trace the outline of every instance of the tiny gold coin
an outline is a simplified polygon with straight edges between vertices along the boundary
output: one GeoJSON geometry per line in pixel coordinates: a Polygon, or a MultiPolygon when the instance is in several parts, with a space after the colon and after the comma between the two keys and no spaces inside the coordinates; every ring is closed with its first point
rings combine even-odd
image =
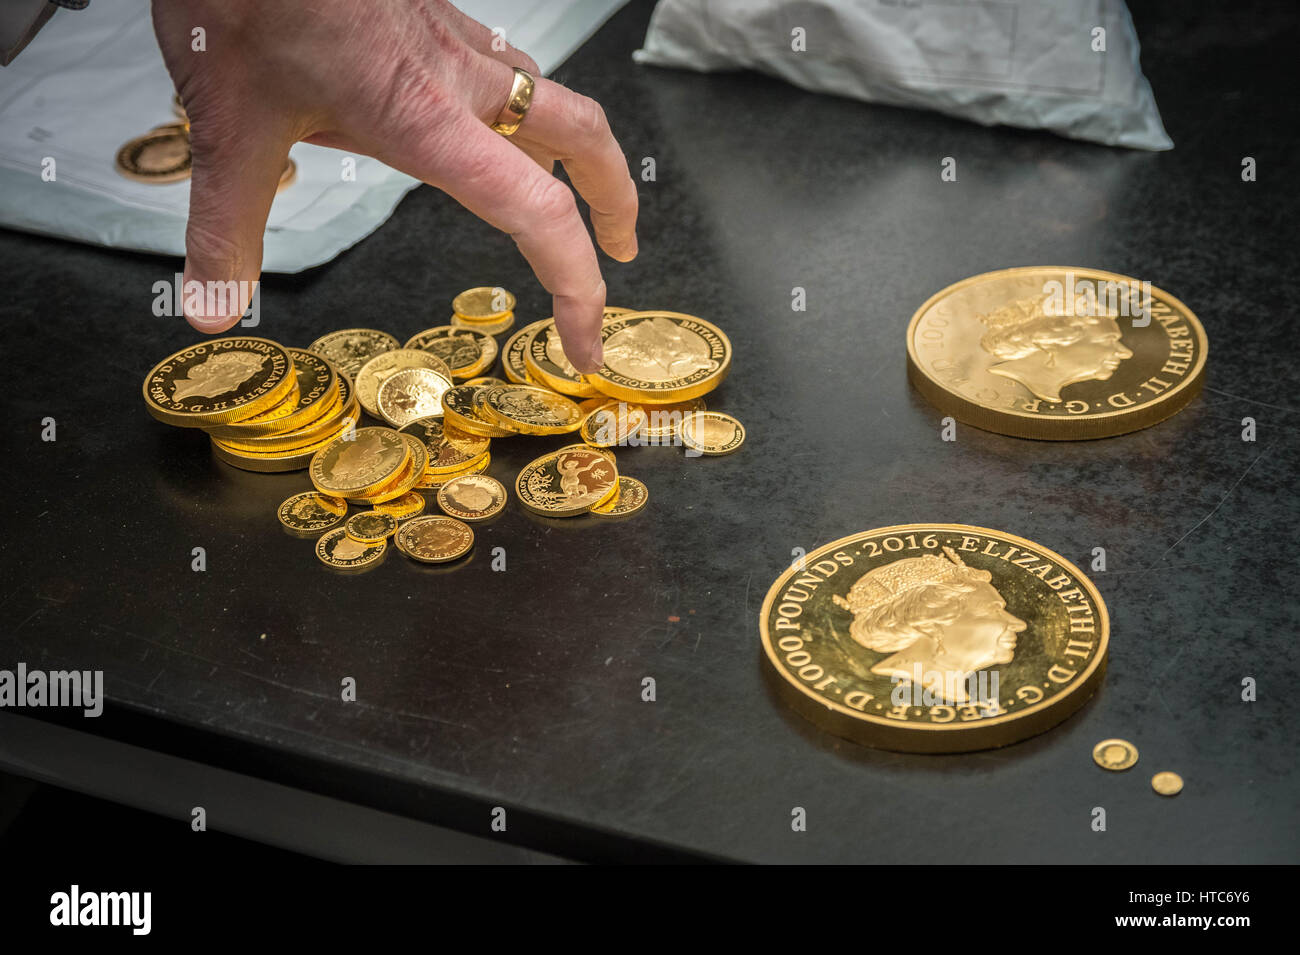
{"type": "Polygon", "coordinates": [[[329,495],[349,498],[361,498],[383,487],[403,470],[410,460],[411,452],[403,436],[387,428],[369,427],[355,430],[349,440],[346,435],[335,440],[319,451],[311,461],[310,477],[317,490],[329,495]]]}
{"type": "Polygon", "coordinates": [[[442,399],[444,422],[462,431],[482,437],[505,437],[516,433],[492,423],[476,406],[476,397],[481,390],[478,386],[461,385],[452,388],[443,394],[442,399]]]}
{"type": "Polygon", "coordinates": [[[1201,390],[1208,351],[1206,333],[1191,309],[1169,293],[1127,276],[1086,268],[1022,266],[973,276],[939,291],[916,310],[907,331],[908,375],[914,386],[938,409],[978,428],[1018,437],[1051,440],[1080,440],[1117,435],[1150,426],[1180,411],[1201,390]]]}
{"type": "Polygon", "coordinates": [[[176,123],[161,126],[129,141],[120,148],[116,157],[116,167],[123,176],[137,181],[158,184],[176,182],[189,178],[191,171],[191,151],[187,123],[176,123]]]}
{"type": "Polygon", "coordinates": [[[570,432],[580,427],[583,415],[575,403],[561,394],[531,385],[508,384],[484,388],[476,398],[475,410],[481,406],[484,414],[493,424],[504,429],[527,434],[556,434],[570,432]]]}
{"type": "Polygon", "coordinates": [[[330,333],[315,340],[307,349],[328,359],[355,381],[360,370],[373,356],[399,348],[399,343],[394,337],[384,332],[372,329],[350,328],[330,333]]]}
{"type": "Polygon", "coordinates": [[[1176,773],[1169,771],[1163,771],[1154,775],[1151,781],[1152,788],[1156,793],[1166,796],[1174,796],[1182,791],[1184,784],[1182,777],[1176,773]]]}
{"type": "Polygon", "coordinates": [[[774,688],[800,714],[831,732],[866,745],[907,752],[963,752],[1007,745],[1049,729],[1077,710],[1097,689],[1104,673],[1109,641],[1109,616],[1098,590],[1077,567],[1043,546],[1003,531],[966,525],[934,523],[893,526],[857,533],[814,549],[775,580],[758,617],[763,654],[774,688]]]}
{"type": "Polygon", "coordinates": [[[446,482],[465,475],[482,473],[490,465],[491,457],[490,453],[484,452],[481,456],[462,469],[453,472],[441,473],[427,471],[422,479],[417,483],[416,488],[421,491],[436,491],[446,482]]]}
{"type": "Polygon", "coordinates": [[[689,414],[705,411],[707,406],[703,400],[697,398],[684,402],[662,405],[651,405],[629,406],[642,408],[648,416],[647,424],[641,429],[639,442],[651,445],[670,445],[676,443],[679,437],[682,423],[689,414]]]}
{"type": "Polygon", "coordinates": [[[443,375],[426,368],[409,368],[388,376],[379,387],[377,404],[380,415],[393,427],[400,428],[416,420],[442,413],[442,395],[453,386],[443,375]]]}
{"type": "Polygon", "coordinates": [[[744,442],[746,435],[744,427],[732,416],[717,411],[699,411],[686,414],[681,423],[680,434],[684,445],[704,455],[726,455],[738,450],[744,442]]]}
{"type": "Polygon", "coordinates": [[[447,515],[466,521],[477,521],[484,520],[498,513],[504,508],[507,496],[505,487],[494,478],[483,474],[473,474],[454,478],[443,484],[437,493],[437,502],[447,515]]]}
{"type": "Polygon", "coordinates": [[[281,503],[277,511],[277,518],[286,531],[296,536],[313,536],[336,526],[343,520],[347,512],[347,503],[343,499],[321,494],[313,490],[294,495],[281,503]]]}
{"type": "Polygon", "coordinates": [[[207,429],[212,436],[227,440],[235,440],[278,435],[304,428],[321,418],[338,396],[340,388],[337,372],[329,361],[307,350],[288,348],[296,373],[296,387],[285,400],[273,408],[252,417],[207,429]]]}
{"type": "Polygon", "coordinates": [[[400,433],[414,435],[424,443],[428,457],[428,470],[434,472],[444,472],[461,469],[471,464],[489,449],[490,439],[463,431],[445,422],[441,417],[432,416],[414,420],[401,428],[400,433]]]}
{"type": "Polygon", "coordinates": [[[1092,752],[1093,760],[1104,769],[1115,771],[1122,771],[1131,768],[1138,760],[1138,750],[1131,742],[1117,738],[1103,740],[1096,744],[1092,752]]]}
{"type": "Polygon", "coordinates": [[[412,490],[398,498],[387,502],[375,504],[374,510],[392,514],[399,523],[419,515],[426,509],[427,501],[425,497],[417,491],[412,490]]]}
{"type": "Polygon", "coordinates": [[[413,519],[402,525],[395,538],[398,549],[407,556],[415,560],[428,563],[441,563],[457,559],[467,553],[473,547],[474,531],[466,524],[451,517],[437,516],[422,516],[413,519]]]}
{"type": "Polygon", "coordinates": [[[501,318],[515,309],[516,297],[506,289],[499,287],[477,287],[459,293],[453,300],[453,311],[458,315],[469,320],[488,321],[501,318]]]}
{"type": "Polygon", "coordinates": [[[423,330],[407,341],[403,347],[410,349],[422,349],[439,357],[449,366],[454,378],[463,380],[479,376],[491,366],[498,353],[497,343],[492,336],[476,329],[446,325],[423,330]]]}
{"type": "Polygon", "coordinates": [[[515,482],[516,493],[523,505],[537,513],[553,517],[574,516],[585,513],[617,491],[618,473],[611,456],[602,450],[578,444],[537,458],[520,471],[515,482]]]}
{"type": "Polygon", "coordinates": [[[649,416],[643,408],[618,401],[608,401],[585,416],[578,431],[585,443],[598,447],[612,447],[627,444],[632,437],[639,434],[649,424],[649,416]]]}
{"type": "Polygon", "coordinates": [[[265,339],[237,336],[210,339],[177,352],[153,367],[144,379],[142,390],[149,413],[162,422],[183,427],[211,427],[250,417],[275,406],[292,393],[298,382],[290,354],[277,343],[265,339]]]}
{"type": "Polygon", "coordinates": [[[625,517],[640,511],[648,503],[648,487],[637,479],[619,475],[617,495],[610,500],[592,507],[590,513],[597,516],[609,518],[625,517]]]}
{"type": "Polygon", "coordinates": [[[347,520],[344,529],[348,537],[360,543],[371,544],[383,541],[397,531],[399,521],[392,513],[376,510],[357,513],[347,520]]]}
{"type": "Polygon", "coordinates": [[[426,368],[438,373],[446,380],[446,388],[453,385],[451,369],[442,360],[432,353],[417,349],[402,348],[383,352],[368,360],[356,375],[356,388],[360,404],[370,416],[382,420],[377,401],[379,386],[389,377],[399,371],[411,368],[426,368]]]}
{"type": "Polygon", "coordinates": [[[327,532],[318,539],[315,550],[318,559],[332,569],[345,572],[358,572],[367,570],[381,562],[387,551],[387,540],[382,540],[369,544],[359,542],[348,536],[344,527],[327,532]]]}
{"type": "MultiPolygon", "coordinates": [[[[702,396],[720,385],[730,370],[732,350],[728,337],[713,324],[695,316],[666,311],[627,312],[603,324],[601,333],[604,349],[604,363],[598,371],[584,377],[594,388],[615,398],[650,404],[675,403],[702,396]]],[[[537,354],[534,342],[530,355],[537,354]]]]}
{"type": "Polygon", "coordinates": [[[490,336],[499,336],[511,330],[515,324],[515,318],[513,313],[507,313],[504,317],[491,321],[481,321],[468,319],[454,314],[450,320],[450,324],[455,327],[472,328],[490,336]]]}

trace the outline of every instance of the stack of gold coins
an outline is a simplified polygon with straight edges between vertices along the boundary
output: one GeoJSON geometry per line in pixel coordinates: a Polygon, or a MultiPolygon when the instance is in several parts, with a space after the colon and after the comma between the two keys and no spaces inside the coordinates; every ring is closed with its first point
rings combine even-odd
{"type": "Polygon", "coordinates": [[[516,302],[515,296],[507,290],[499,286],[473,288],[460,293],[453,300],[453,313],[451,324],[455,326],[473,328],[491,335],[503,334],[513,328],[515,322],[514,309],[516,302]]]}
{"type": "Polygon", "coordinates": [[[156,365],[145,378],[143,389],[147,409],[157,419],[173,425],[203,429],[210,435],[213,451],[223,461],[246,470],[272,472],[305,468],[313,455],[357,422],[357,402],[350,380],[326,359],[307,351],[283,347],[267,339],[239,336],[206,341],[178,352],[156,365]]]}

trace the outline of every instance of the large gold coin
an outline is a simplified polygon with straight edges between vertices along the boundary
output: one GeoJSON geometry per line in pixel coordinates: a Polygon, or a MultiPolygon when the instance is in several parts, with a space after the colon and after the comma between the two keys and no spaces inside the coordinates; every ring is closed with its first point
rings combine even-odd
{"type": "Polygon", "coordinates": [[[460,293],[453,299],[453,311],[458,315],[471,321],[488,322],[500,319],[515,309],[516,299],[512,293],[501,287],[476,287],[460,293]]]}
{"type": "Polygon", "coordinates": [[[537,513],[552,517],[574,516],[585,513],[617,491],[618,473],[611,456],[599,449],[577,444],[537,458],[520,471],[515,482],[516,493],[523,505],[537,513]]]}
{"type": "Polygon", "coordinates": [[[583,416],[575,403],[564,396],[537,386],[510,384],[485,388],[477,394],[475,406],[496,426],[519,433],[540,435],[566,433],[576,430],[581,425],[583,416]]]}
{"type": "Polygon", "coordinates": [[[120,148],[116,157],[116,165],[119,172],[126,177],[138,181],[159,184],[175,182],[189,178],[191,174],[191,151],[187,123],[178,123],[161,126],[129,141],[120,148]]]}
{"type": "Polygon", "coordinates": [[[329,361],[309,351],[293,348],[288,348],[296,373],[296,387],[287,400],[273,408],[252,417],[208,429],[209,434],[216,438],[244,440],[287,433],[306,428],[325,414],[339,395],[339,381],[337,373],[329,361]]]}
{"type": "Polygon", "coordinates": [[[443,484],[437,492],[437,502],[444,512],[450,516],[465,521],[476,521],[485,520],[500,512],[506,504],[506,489],[499,481],[487,475],[476,474],[456,477],[443,484]]]}
{"type": "Polygon", "coordinates": [[[338,393],[321,417],[304,425],[297,430],[260,437],[221,439],[224,445],[237,450],[268,452],[301,449],[317,443],[324,438],[336,436],[350,425],[355,425],[360,417],[359,407],[346,374],[338,372],[338,393]]]}
{"type": "Polygon", "coordinates": [[[446,325],[427,329],[418,333],[405,343],[404,348],[425,350],[442,359],[451,370],[454,378],[463,380],[475,377],[486,371],[494,362],[498,352],[497,343],[492,336],[471,328],[446,325]]]}
{"type": "Polygon", "coordinates": [[[287,532],[295,536],[315,536],[336,526],[343,520],[347,512],[347,503],[343,499],[321,494],[313,490],[296,494],[282,502],[277,511],[277,518],[287,532]]]}
{"type": "Polygon", "coordinates": [[[347,536],[344,527],[329,531],[318,539],[315,550],[317,557],[330,568],[343,572],[360,572],[370,569],[382,561],[387,552],[387,541],[383,540],[372,544],[361,543],[347,536]]]}
{"type": "Polygon", "coordinates": [[[360,370],[375,355],[399,348],[399,342],[392,336],[379,330],[360,328],[349,328],[330,333],[319,338],[308,346],[308,350],[327,358],[355,381],[360,370]]]}
{"type": "Polygon", "coordinates": [[[958,524],[912,524],[861,532],[821,546],[779,577],[769,590],[760,614],[761,645],[778,691],[799,713],[833,733],[870,746],[909,752],[959,752],[1007,745],[1051,728],[1079,708],[1097,688],[1105,669],[1109,632],[1107,609],[1093,584],[1072,563],[1035,543],[1001,531],[958,524]]]}
{"type": "Polygon", "coordinates": [[[533,334],[527,344],[522,356],[528,378],[564,394],[582,398],[593,397],[602,393],[585,380],[564,353],[560,337],[553,318],[548,318],[533,334]]]}
{"type": "Polygon", "coordinates": [[[1161,795],[1170,796],[1176,795],[1182,791],[1184,784],[1182,777],[1176,773],[1168,771],[1162,771],[1154,775],[1151,782],[1153,790],[1161,795]]]}
{"type": "Polygon", "coordinates": [[[685,446],[702,454],[714,456],[730,454],[738,450],[745,441],[746,433],[740,422],[730,415],[714,411],[696,411],[684,415],[680,429],[681,440],[685,446]]]}
{"type": "Polygon", "coordinates": [[[907,336],[909,377],[917,389],[940,410],[979,428],[1019,437],[1064,440],[1106,437],[1147,427],[1176,413],[1201,390],[1208,346],[1204,329],[1189,308],[1167,292],[1122,275],[1090,269],[1031,267],[1007,269],[966,278],[929,298],[912,317],[907,336]]]}
{"type": "Polygon", "coordinates": [[[1102,768],[1113,771],[1121,771],[1131,768],[1138,760],[1138,750],[1131,742],[1117,738],[1102,740],[1094,746],[1092,754],[1095,762],[1102,768]]]}
{"type": "Polygon", "coordinates": [[[414,421],[443,413],[442,395],[452,387],[451,382],[441,374],[426,368],[408,368],[387,377],[380,386],[377,398],[377,405],[381,417],[395,428],[400,428],[414,421]]]}
{"type": "Polygon", "coordinates": [[[211,427],[250,417],[276,405],[292,392],[298,382],[292,361],[286,350],[274,342],[259,338],[236,336],[210,339],[175,353],[156,365],[144,379],[142,390],[150,415],[165,423],[185,427],[211,427]]]}
{"type": "Polygon", "coordinates": [[[310,477],[317,490],[329,495],[348,498],[362,498],[383,487],[402,471],[410,461],[411,451],[403,436],[387,428],[369,427],[359,429],[332,442],[316,454],[310,465],[310,477]]]}
{"type": "Polygon", "coordinates": [[[421,516],[408,521],[398,530],[395,540],[398,549],[407,556],[418,561],[429,563],[440,563],[454,560],[462,556],[473,547],[474,531],[466,524],[451,517],[435,516],[421,516]]]}
{"type": "Polygon", "coordinates": [[[416,436],[424,443],[428,456],[428,470],[435,472],[460,469],[468,466],[489,449],[490,439],[463,431],[443,421],[441,417],[429,416],[411,422],[400,429],[401,433],[416,436]]]}
{"type": "Polygon", "coordinates": [[[604,348],[604,363],[598,371],[585,377],[598,390],[613,397],[633,402],[663,404],[680,402],[706,394],[720,385],[730,370],[732,351],[728,337],[713,324],[694,316],[668,311],[643,311],[623,314],[604,324],[601,331],[604,348]]]}
{"type": "Polygon", "coordinates": [[[462,431],[482,437],[505,437],[516,433],[492,423],[476,406],[476,397],[482,389],[477,386],[461,385],[448,390],[442,397],[444,421],[462,431]]]}
{"type": "Polygon", "coordinates": [[[397,372],[410,368],[425,368],[438,373],[445,379],[448,387],[453,385],[451,370],[445,362],[432,353],[417,349],[402,348],[384,352],[368,360],[358,373],[356,379],[356,388],[359,400],[365,411],[373,417],[382,420],[377,401],[379,387],[383,381],[397,372]]]}
{"type": "Polygon", "coordinates": [[[592,507],[590,513],[597,516],[608,518],[617,518],[629,516],[643,509],[648,501],[648,489],[645,484],[637,479],[620,475],[618,480],[617,495],[603,503],[592,507]]]}

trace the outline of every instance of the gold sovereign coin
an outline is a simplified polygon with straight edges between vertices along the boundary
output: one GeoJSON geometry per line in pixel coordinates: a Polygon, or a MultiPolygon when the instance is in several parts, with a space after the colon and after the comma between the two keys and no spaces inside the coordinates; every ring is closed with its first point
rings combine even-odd
{"type": "Polygon", "coordinates": [[[495,424],[476,407],[476,396],[481,389],[477,386],[461,385],[449,389],[442,397],[444,422],[462,431],[482,437],[505,437],[516,433],[495,424]]]}
{"type": "Polygon", "coordinates": [[[490,453],[484,452],[481,456],[462,469],[453,472],[437,473],[426,470],[424,477],[417,483],[416,488],[422,491],[435,491],[441,488],[446,482],[465,475],[482,473],[489,466],[491,459],[490,453]]]}
{"type": "Polygon", "coordinates": [[[641,433],[649,423],[649,416],[643,408],[629,405],[625,402],[610,401],[593,410],[583,418],[579,433],[585,443],[598,447],[614,447],[632,443],[631,439],[641,433]]]}
{"type": "Polygon", "coordinates": [[[699,398],[667,405],[641,405],[648,417],[647,424],[641,429],[637,443],[652,445],[670,445],[676,442],[680,434],[681,425],[688,415],[707,410],[705,402],[699,398]]]}
{"type": "Polygon", "coordinates": [[[440,563],[454,560],[469,552],[473,545],[474,537],[473,530],[466,524],[451,517],[435,516],[422,516],[411,520],[402,525],[396,536],[396,544],[401,552],[415,560],[428,563],[440,563]]]}
{"type": "Polygon", "coordinates": [[[387,502],[375,504],[374,510],[392,514],[399,523],[419,515],[426,509],[427,503],[426,498],[417,491],[412,490],[398,498],[387,502]]]}
{"type": "Polygon", "coordinates": [[[310,465],[310,477],[317,490],[329,495],[350,498],[361,498],[385,486],[409,463],[411,452],[403,436],[387,428],[369,427],[354,430],[350,439],[340,438],[333,441],[315,455],[310,465]]]}
{"type": "Polygon", "coordinates": [[[345,572],[360,572],[370,569],[382,561],[387,551],[387,543],[385,539],[371,544],[360,543],[347,535],[345,528],[339,528],[326,533],[318,539],[315,550],[319,560],[334,570],[345,572]]]}
{"type": "Polygon", "coordinates": [[[506,289],[499,287],[477,287],[462,292],[453,299],[453,311],[462,318],[480,322],[497,320],[512,312],[516,304],[516,297],[506,289]]]}
{"type": "Polygon", "coordinates": [[[552,517],[575,516],[586,512],[617,491],[618,471],[611,458],[601,450],[578,444],[541,456],[521,470],[515,482],[516,493],[523,505],[534,512],[552,517]]]}
{"type": "Polygon", "coordinates": [[[319,338],[308,346],[308,350],[328,359],[355,381],[360,370],[375,355],[399,348],[399,343],[394,337],[384,332],[372,329],[352,328],[330,333],[319,338]]]}
{"type": "Polygon", "coordinates": [[[1079,708],[1097,688],[1104,672],[1109,638],[1108,612],[1095,586],[1070,562],[1040,545],[1002,531],[957,524],[909,524],[861,532],[819,547],[775,580],[764,601],[759,622],[764,657],[776,689],[800,714],[831,732],[867,745],[906,752],[959,752],[1004,746],[1050,729],[1079,708]]]}
{"type": "Polygon", "coordinates": [[[1092,752],[1093,760],[1104,769],[1115,771],[1122,771],[1131,768],[1138,760],[1138,750],[1132,743],[1121,739],[1114,738],[1104,740],[1096,744],[1092,752]]]}
{"type": "Polygon", "coordinates": [[[1011,436],[1052,440],[1079,440],[1117,435],[1153,425],[1182,409],[1201,389],[1208,348],[1205,330],[1188,307],[1165,291],[1116,273],[1064,267],[1011,268],[975,276],[945,288],[925,302],[911,319],[907,337],[909,378],[920,392],[941,411],[977,427],[1011,436]]]}
{"type": "Polygon", "coordinates": [[[175,353],[153,367],[145,378],[142,390],[150,414],[162,422],[183,427],[211,427],[253,416],[276,405],[292,392],[298,383],[291,358],[284,348],[266,339],[238,336],[210,339],[175,353]]]}
{"type": "Polygon", "coordinates": [[[490,439],[463,431],[446,422],[440,417],[430,416],[412,421],[400,429],[400,433],[414,435],[424,443],[428,457],[428,470],[436,472],[460,469],[468,466],[488,450],[490,439]]]}
{"type": "Polygon", "coordinates": [[[191,174],[191,151],[187,123],[177,123],[161,126],[129,141],[120,148],[116,157],[116,167],[123,176],[136,181],[158,184],[170,183],[188,179],[191,174]]]}
{"type": "Polygon", "coordinates": [[[510,384],[485,388],[476,395],[475,405],[491,423],[501,428],[519,433],[544,435],[572,432],[581,425],[582,415],[577,405],[564,396],[545,389],[529,385],[510,384]]]}
{"type": "Polygon", "coordinates": [[[347,520],[344,529],[349,538],[363,544],[373,544],[383,541],[396,532],[398,525],[396,517],[392,513],[376,510],[357,513],[347,520]]]}
{"type": "Polygon", "coordinates": [[[592,507],[590,513],[601,517],[614,518],[630,516],[644,508],[648,501],[648,487],[637,479],[619,475],[616,496],[606,502],[592,507]]]}
{"type": "Polygon", "coordinates": [[[207,429],[214,438],[243,440],[286,433],[305,428],[322,417],[339,395],[339,382],[337,373],[331,363],[315,354],[301,349],[288,348],[296,374],[296,386],[287,399],[273,408],[252,417],[207,429]]]}
{"type": "Polygon", "coordinates": [[[732,416],[717,411],[698,411],[685,414],[680,429],[683,445],[704,455],[726,455],[738,450],[744,442],[746,435],[743,425],[732,416]]]}
{"type": "Polygon", "coordinates": [[[347,513],[347,504],[343,499],[321,494],[312,490],[295,495],[282,502],[277,511],[277,517],[284,530],[296,536],[315,536],[338,525],[347,513]]]}
{"type": "Polygon", "coordinates": [[[356,389],[361,406],[373,417],[382,420],[377,401],[379,385],[397,372],[411,368],[425,368],[436,372],[446,380],[446,388],[453,385],[451,369],[441,359],[431,353],[417,349],[394,349],[375,356],[367,361],[358,372],[356,378],[356,389]]]}
{"type": "Polygon", "coordinates": [[[1153,790],[1160,795],[1169,796],[1174,796],[1182,791],[1184,784],[1182,777],[1174,772],[1162,771],[1153,776],[1151,783],[1153,790]]]}
{"type": "Polygon", "coordinates": [[[487,475],[476,474],[453,478],[442,485],[437,494],[437,502],[447,515],[466,521],[480,521],[492,517],[504,508],[506,501],[506,489],[499,481],[487,475]]]}
{"type": "Polygon", "coordinates": [[[722,383],[730,369],[732,350],[727,336],[713,324],[694,316],[668,311],[628,312],[604,324],[601,331],[604,348],[604,365],[585,379],[596,389],[610,396],[632,402],[663,404],[680,402],[706,394],[722,383]]]}
{"type": "Polygon", "coordinates": [[[416,420],[442,413],[442,396],[451,386],[451,382],[438,373],[424,368],[409,368],[387,377],[380,386],[377,398],[378,409],[382,418],[395,428],[400,428],[416,420]]]}
{"type": "Polygon", "coordinates": [[[449,366],[454,378],[463,380],[479,376],[491,366],[498,354],[498,345],[493,337],[475,329],[446,325],[428,329],[417,334],[407,341],[403,347],[428,351],[441,359],[449,366]]]}

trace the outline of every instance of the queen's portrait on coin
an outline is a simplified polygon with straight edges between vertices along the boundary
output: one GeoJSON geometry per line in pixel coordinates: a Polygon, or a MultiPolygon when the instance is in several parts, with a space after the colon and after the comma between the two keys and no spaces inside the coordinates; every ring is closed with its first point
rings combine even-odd
{"type": "Polygon", "coordinates": [[[951,548],[944,547],[945,558],[934,555],[902,559],[873,569],[857,580],[846,597],[834,596],[835,604],[854,615],[849,631],[853,640],[872,651],[889,654],[870,668],[873,674],[914,681],[919,672],[926,689],[950,704],[968,703],[967,678],[981,668],[1013,661],[1017,634],[1026,628],[1026,622],[1005,610],[1005,602],[991,582],[991,573],[966,566],[951,548]]]}
{"type": "Polygon", "coordinates": [[[1051,402],[1061,402],[1061,389],[1080,381],[1109,379],[1122,361],[1134,355],[1121,342],[1122,333],[1113,313],[1099,307],[1096,314],[1051,315],[1046,313],[1041,300],[1026,298],[977,317],[988,329],[980,345],[1000,362],[989,367],[989,372],[1020,383],[1040,399],[1051,402]]]}
{"type": "Polygon", "coordinates": [[[186,377],[173,382],[173,400],[180,401],[194,396],[212,398],[227,392],[244,383],[264,365],[265,357],[248,352],[235,351],[216,354],[190,368],[186,377]]]}

